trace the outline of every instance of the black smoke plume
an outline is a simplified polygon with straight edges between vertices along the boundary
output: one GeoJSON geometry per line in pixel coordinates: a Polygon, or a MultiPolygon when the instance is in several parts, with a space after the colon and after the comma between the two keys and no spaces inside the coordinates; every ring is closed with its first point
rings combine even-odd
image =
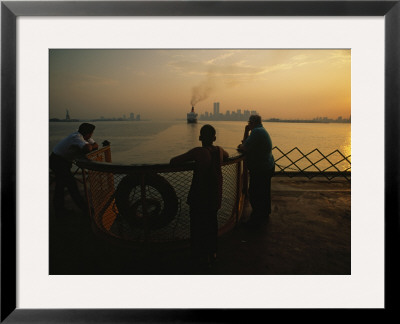
{"type": "Polygon", "coordinates": [[[213,91],[215,87],[214,86],[214,80],[211,76],[210,73],[205,81],[198,85],[192,88],[191,106],[193,106],[194,107],[197,103],[202,101],[208,98],[213,91]]]}

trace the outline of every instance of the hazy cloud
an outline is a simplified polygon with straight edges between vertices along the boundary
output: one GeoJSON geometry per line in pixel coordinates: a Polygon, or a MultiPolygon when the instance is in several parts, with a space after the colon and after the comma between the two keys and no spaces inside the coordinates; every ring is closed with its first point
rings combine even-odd
{"type": "Polygon", "coordinates": [[[263,114],[279,116],[285,114],[290,117],[294,108],[309,117],[329,106],[332,111],[341,111],[339,115],[345,115],[350,112],[350,66],[351,50],[139,50],[133,50],[52,50],[50,58],[50,109],[51,117],[59,117],[65,115],[65,108],[85,107],[85,109],[76,108],[82,116],[97,116],[100,112],[105,115],[132,111],[139,114],[141,110],[144,119],[162,116],[174,118],[186,113],[188,101],[197,106],[198,112],[212,106],[213,99],[230,109],[238,109],[244,106],[253,108],[263,114]]]}
{"type": "Polygon", "coordinates": [[[81,75],[77,77],[74,83],[75,87],[102,87],[117,86],[121,83],[119,81],[110,78],[92,75],[81,75]]]}

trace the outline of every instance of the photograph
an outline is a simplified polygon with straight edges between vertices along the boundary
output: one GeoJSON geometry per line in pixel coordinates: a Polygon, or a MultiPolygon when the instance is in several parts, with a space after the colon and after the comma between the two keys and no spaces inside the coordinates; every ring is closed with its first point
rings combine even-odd
{"type": "Polygon", "coordinates": [[[316,275],[351,275],[351,49],[345,49],[110,49],[49,49],[49,186],[50,274],[119,274],[316,275]]]}
{"type": "Polygon", "coordinates": [[[220,322],[243,322],[272,310],[357,309],[396,310],[398,283],[399,209],[398,178],[399,150],[399,27],[400,7],[399,0],[279,1],[25,1],[1,1],[1,121],[2,157],[0,322],[12,323],[41,323],[220,322]]]}

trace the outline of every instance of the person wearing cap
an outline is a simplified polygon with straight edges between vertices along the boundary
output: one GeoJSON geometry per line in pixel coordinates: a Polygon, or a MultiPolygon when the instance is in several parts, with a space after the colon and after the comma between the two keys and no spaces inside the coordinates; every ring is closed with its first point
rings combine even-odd
{"type": "Polygon", "coordinates": [[[66,212],[64,205],[64,189],[67,188],[74,202],[79,208],[85,212],[87,211],[87,206],[79,191],[75,180],[71,170],[73,161],[98,148],[98,144],[91,138],[95,128],[94,124],[82,123],[77,131],[71,134],[62,140],[54,147],[50,156],[49,163],[50,169],[55,173],[55,188],[53,201],[56,214],[62,214],[66,212]]]}
{"type": "Polygon", "coordinates": [[[218,228],[217,213],[221,206],[222,196],[222,181],[221,162],[230,156],[222,147],[212,145],[216,138],[216,132],[213,126],[206,124],[201,128],[199,139],[202,143],[202,147],[196,147],[181,155],[175,157],[170,160],[170,164],[174,165],[194,161],[195,163],[191,186],[188,195],[187,200],[190,210],[190,239],[192,259],[196,268],[206,266],[211,266],[216,262],[218,228]]]}
{"type": "Polygon", "coordinates": [[[249,186],[248,190],[250,203],[252,208],[252,212],[250,218],[250,222],[258,222],[267,219],[271,212],[271,179],[273,175],[275,167],[274,158],[272,154],[272,142],[269,134],[263,126],[261,116],[257,115],[251,115],[245,129],[242,144],[238,145],[238,150],[245,154],[245,159],[249,173],[249,186]]]}

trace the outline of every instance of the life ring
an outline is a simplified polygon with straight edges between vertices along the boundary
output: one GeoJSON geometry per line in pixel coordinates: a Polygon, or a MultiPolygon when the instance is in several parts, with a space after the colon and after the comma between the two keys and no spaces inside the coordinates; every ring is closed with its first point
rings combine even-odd
{"type": "Polygon", "coordinates": [[[178,209],[178,199],[175,190],[166,179],[159,175],[155,174],[144,174],[145,198],[142,198],[142,175],[128,175],[123,178],[117,187],[115,198],[116,207],[118,208],[119,213],[128,224],[133,228],[137,228],[158,229],[167,226],[173,220],[177,213],[178,209]]]}

